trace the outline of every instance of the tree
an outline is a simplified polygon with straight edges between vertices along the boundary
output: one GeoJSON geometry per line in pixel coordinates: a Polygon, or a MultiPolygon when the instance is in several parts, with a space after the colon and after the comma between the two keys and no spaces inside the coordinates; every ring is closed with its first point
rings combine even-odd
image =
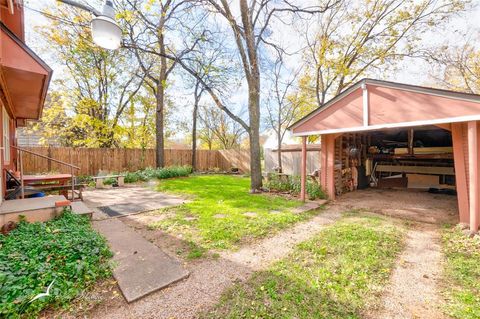
{"type": "MultiPolygon", "coordinates": [[[[43,11],[47,17],[56,17],[48,23],[37,30],[49,45],[48,49],[53,53],[53,58],[63,62],[67,71],[65,76],[55,82],[54,87],[56,95],[61,94],[68,103],[64,107],[66,113],[73,113],[69,128],[74,134],[71,144],[79,146],[110,147],[118,145],[118,140],[115,135],[119,121],[130,101],[142,87],[143,77],[134,75],[138,71],[131,55],[124,51],[107,51],[93,44],[90,33],[89,22],[91,18],[89,14],[69,6],[60,5],[56,8],[48,8],[43,11]]],[[[51,108],[50,113],[57,109],[51,108]]]]}
{"type": "Polygon", "coordinates": [[[302,102],[293,92],[296,88],[294,87],[299,71],[292,71],[287,69],[284,64],[283,55],[280,53],[278,57],[271,67],[273,72],[270,75],[271,88],[269,88],[270,95],[266,104],[267,113],[266,120],[267,124],[275,133],[277,140],[277,164],[281,172],[282,166],[282,143],[288,128],[299,116],[301,110],[302,102]]]}
{"type": "Polygon", "coordinates": [[[129,40],[125,47],[130,49],[136,56],[139,64],[145,74],[147,82],[154,94],[156,99],[156,161],[157,167],[164,167],[164,154],[165,138],[164,134],[165,112],[166,90],[169,84],[168,77],[173,71],[177,62],[173,59],[168,59],[167,55],[175,51],[173,43],[168,41],[167,36],[177,26],[183,24],[181,15],[187,15],[192,6],[188,1],[184,0],[180,1],[176,0],[155,1],[141,0],[122,0],[120,3],[121,13],[120,15],[125,22],[125,26],[129,37],[129,40]]]}
{"type": "Polygon", "coordinates": [[[281,20],[282,16],[288,13],[293,13],[299,15],[306,14],[310,15],[325,11],[335,4],[338,0],[328,0],[324,6],[310,6],[303,8],[293,4],[286,0],[277,1],[265,0],[251,1],[239,0],[239,18],[235,17],[230,3],[226,0],[200,0],[207,8],[226,19],[233,35],[233,40],[240,58],[248,89],[248,123],[229,108],[225,104],[215,91],[195,71],[173,55],[169,57],[176,61],[193,76],[197,78],[212,98],[218,108],[223,111],[232,119],[241,125],[249,135],[251,183],[251,191],[255,192],[262,187],[261,157],[259,132],[260,126],[260,91],[261,87],[260,78],[260,47],[266,44],[273,46],[278,50],[278,46],[268,41],[268,37],[271,32],[269,26],[272,20],[277,19],[281,20]]]}
{"type": "MultiPolygon", "coordinates": [[[[209,38],[205,38],[197,44],[184,59],[185,64],[197,73],[197,77],[187,77],[187,82],[188,86],[193,87],[193,94],[192,131],[192,166],[195,171],[196,166],[197,134],[197,122],[200,103],[205,92],[205,89],[200,80],[207,84],[218,92],[225,98],[234,90],[239,87],[239,80],[237,75],[239,70],[237,64],[228,51],[224,49],[227,45],[223,35],[219,33],[215,34],[210,33],[209,38]],[[215,41],[210,40],[215,37],[215,41]]],[[[209,148],[211,150],[212,144],[210,139],[209,148]]],[[[205,134],[204,139],[212,135],[205,134]]]]}
{"type": "Polygon", "coordinates": [[[445,45],[426,53],[426,59],[431,62],[432,68],[429,75],[434,79],[436,84],[448,89],[476,94],[480,94],[480,50],[471,44],[469,39],[465,39],[465,41],[462,45],[452,46],[445,45]]]}
{"type": "Polygon", "coordinates": [[[217,148],[222,149],[235,149],[240,147],[242,137],[245,133],[244,128],[237,122],[233,120],[226,114],[214,106],[210,106],[202,105],[199,114],[199,119],[202,127],[201,136],[200,138],[208,143],[211,150],[215,143],[217,148]]]}
{"type": "Polygon", "coordinates": [[[307,45],[304,64],[312,66],[307,68],[304,76],[310,80],[310,88],[303,92],[312,94],[316,101],[312,108],[322,106],[328,98],[337,95],[344,89],[366,75],[381,71],[382,76],[398,62],[405,57],[418,55],[420,48],[421,35],[433,30],[444,22],[455,13],[465,9],[469,1],[455,0],[425,0],[421,1],[411,0],[381,0],[363,1],[341,0],[338,5],[320,15],[317,23],[310,26],[301,26],[307,45]]]}

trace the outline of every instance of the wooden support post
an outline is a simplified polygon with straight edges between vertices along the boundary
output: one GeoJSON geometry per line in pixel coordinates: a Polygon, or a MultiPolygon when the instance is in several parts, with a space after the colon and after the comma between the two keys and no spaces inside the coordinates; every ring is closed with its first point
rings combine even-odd
{"type": "Polygon", "coordinates": [[[459,221],[462,223],[469,224],[470,220],[469,215],[469,200],[467,180],[467,158],[465,152],[467,148],[465,144],[467,143],[464,137],[464,130],[466,130],[466,123],[453,123],[451,128],[454,160],[455,178],[459,215],[459,221]]]}
{"type": "Polygon", "coordinates": [[[305,202],[306,198],[306,181],[307,167],[306,169],[307,163],[307,152],[306,150],[307,138],[306,136],[302,136],[302,149],[301,156],[302,160],[301,165],[301,189],[300,196],[301,200],[305,202]]]}
{"type": "Polygon", "coordinates": [[[468,148],[469,170],[469,198],[470,206],[469,204],[470,222],[470,231],[474,232],[478,231],[480,224],[480,181],[479,177],[480,169],[479,144],[480,140],[479,135],[480,131],[479,126],[477,121],[470,121],[468,124],[468,148]]]}
{"type": "Polygon", "coordinates": [[[415,155],[413,154],[414,146],[414,131],[415,130],[411,129],[409,130],[408,131],[408,154],[411,155],[415,155]]]}
{"type": "Polygon", "coordinates": [[[320,167],[321,171],[320,178],[320,184],[322,187],[324,191],[326,191],[327,185],[327,172],[327,142],[326,135],[321,135],[321,150],[320,159],[321,163],[320,167]]]}
{"type": "Polygon", "coordinates": [[[326,175],[326,183],[327,185],[326,190],[331,200],[334,200],[336,195],[335,192],[335,135],[327,135],[327,152],[326,175]]]}

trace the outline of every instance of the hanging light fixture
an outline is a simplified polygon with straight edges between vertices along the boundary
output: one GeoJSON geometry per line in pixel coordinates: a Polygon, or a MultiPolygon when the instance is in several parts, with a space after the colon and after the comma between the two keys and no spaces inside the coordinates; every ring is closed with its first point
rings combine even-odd
{"type": "Polygon", "coordinates": [[[90,12],[95,16],[91,22],[91,29],[93,42],[99,46],[106,49],[113,50],[117,49],[121,46],[122,30],[115,20],[115,11],[111,0],[106,0],[102,12],[100,12],[90,6],[70,0],[59,0],[59,1],[90,12]]]}
{"type": "Polygon", "coordinates": [[[94,43],[106,49],[114,50],[119,48],[121,44],[122,33],[121,29],[114,19],[115,13],[112,2],[107,0],[103,8],[102,15],[97,16],[92,20],[91,25],[92,36],[94,43]]]}

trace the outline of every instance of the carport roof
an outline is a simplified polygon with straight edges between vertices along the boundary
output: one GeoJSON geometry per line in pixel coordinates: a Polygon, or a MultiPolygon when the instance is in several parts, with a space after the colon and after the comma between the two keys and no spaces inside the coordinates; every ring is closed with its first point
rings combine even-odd
{"type": "Polygon", "coordinates": [[[387,128],[433,125],[474,120],[480,120],[480,95],[452,91],[366,78],[354,84],[316,110],[307,115],[289,127],[294,136],[301,136],[375,130],[387,128]]]}

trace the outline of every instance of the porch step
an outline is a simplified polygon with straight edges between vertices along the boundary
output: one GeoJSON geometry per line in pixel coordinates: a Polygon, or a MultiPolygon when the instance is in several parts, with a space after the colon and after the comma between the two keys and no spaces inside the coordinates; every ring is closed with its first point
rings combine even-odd
{"type": "Polygon", "coordinates": [[[85,215],[91,218],[93,213],[93,210],[88,207],[82,202],[78,201],[73,201],[75,202],[71,202],[71,206],[73,213],[80,215],[85,215]]]}
{"type": "Polygon", "coordinates": [[[57,207],[55,202],[65,201],[65,196],[57,195],[43,197],[22,199],[20,199],[3,201],[0,206],[0,227],[9,222],[18,223],[22,218],[29,222],[44,222],[54,218],[63,212],[63,207],[57,207]]]}

